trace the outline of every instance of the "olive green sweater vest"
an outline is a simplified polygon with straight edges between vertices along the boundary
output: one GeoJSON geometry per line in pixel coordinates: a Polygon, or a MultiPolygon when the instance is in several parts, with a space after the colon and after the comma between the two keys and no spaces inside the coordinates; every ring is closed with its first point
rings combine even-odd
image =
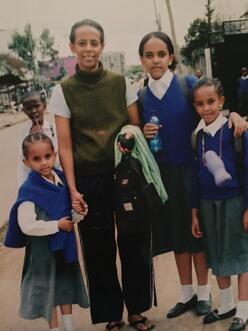
{"type": "Polygon", "coordinates": [[[77,64],[75,75],[65,80],[61,84],[65,99],[71,113],[71,117],[70,121],[73,147],[73,153],[76,176],[81,176],[112,171],[114,167],[114,141],[119,131],[128,121],[126,98],[126,85],[124,76],[108,71],[104,70],[100,62],[99,69],[92,73],[81,71],[77,64]]]}

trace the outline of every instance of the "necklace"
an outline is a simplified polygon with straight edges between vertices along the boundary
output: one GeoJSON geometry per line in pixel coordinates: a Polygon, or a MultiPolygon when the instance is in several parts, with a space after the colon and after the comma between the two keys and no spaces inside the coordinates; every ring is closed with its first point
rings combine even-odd
{"type": "MultiPolygon", "coordinates": [[[[201,143],[202,145],[202,161],[205,167],[206,167],[206,160],[205,153],[206,155],[205,146],[205,134],[203,130],[201,143]]],[[[223,130],[223,126],[225,125],[222,125],[220,133],[219,142],[219,156],[222,160],[222,142],[223,130]]]]}

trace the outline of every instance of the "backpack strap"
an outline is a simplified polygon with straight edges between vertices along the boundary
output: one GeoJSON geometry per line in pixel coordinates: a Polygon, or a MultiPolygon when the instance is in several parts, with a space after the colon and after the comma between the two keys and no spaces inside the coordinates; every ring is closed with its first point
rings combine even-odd
{"type": "Polygon", "coordinates": [[[186,76],[187,75],[181,75],[175,74],[181,89],[183,93],[187,100],[189,100],[191,102],[189,87],[187,83],[186,76]]]}
{"type": "Polygon", "coordinates": [[[197,146],[198,132],[196,132],[196,129],[192,132],[191,137],[191,145],[193,152],[194,157],[196,160],[198,156],[197,153],[197,146]]]}
{"type": "MultiPolygon", "coordinates": [[[[142,120],[143,117],[142,114],[144,110],[144,100],[147,89],[147,87],[145,86],[139,90],[138,95],[139,96],[138,101],[138,109],[140,120],[141,122],[142,120]]],[[[142,122],[141,123],[143,127],[144,125],[144,123],[142,122]]]]}
{"type": "Polygon", "coordinates": [[[238,154],[242,154],[243,149],[243,145],[242,136],[239,136],[234,138],[234,142],[235,152],[238,154]]]}

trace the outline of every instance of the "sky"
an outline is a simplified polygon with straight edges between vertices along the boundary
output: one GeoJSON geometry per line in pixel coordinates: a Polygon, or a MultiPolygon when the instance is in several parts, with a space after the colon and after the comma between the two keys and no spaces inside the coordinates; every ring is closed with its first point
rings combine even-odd
{"type": "MultiPolygon", "coordinates": [[[[103,26],[106,38],[105,43],[105,51],[125,51],[126,65],[139,64],[138,50],[138,46],[141,39],[146,33],[157,30],[155,19],[154,0],[41,0],[0,0],[0,52],[7,51],[7,45],[10,39],[12,33],[16,30],[22,34],[26,24],[30,22],[34,36],[38,38],[44,28],[49,28],[51,35],[55,37],[55,48],[58,49],[60,56],[71,55],[68,38],[71,26],[76,22],[85,18],[90,18],[95,20],[103,26]]],[[[204,18],[206,0],[170,0],[174,18],[178,46],[184,45],[184,37],[192,21],[197,18],[204,18]]],[[[213,6],[221,20],[238,19],[248,8],[248,0],[213,0],[213,6]]],[[[160,13],[162,28],[163,31],[171,35],[166,5],[164,0],[156,0],[157,11],[160,13]]]]}

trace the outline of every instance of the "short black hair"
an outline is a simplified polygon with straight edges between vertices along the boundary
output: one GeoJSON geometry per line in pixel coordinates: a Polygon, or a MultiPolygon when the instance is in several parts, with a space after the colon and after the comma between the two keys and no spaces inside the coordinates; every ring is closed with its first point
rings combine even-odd
{"type": "Polygon", "coordinates": [[[36,97],[40,98],[41,102],[44,102],[41,97],[40,93],[38,91],[32,90],[30,91],[28,91],[24,93],[21,99],[21,102],[22,104],[25,103],[26,100],[30,98],[36,97]]]}
{"type": "Polygon", "coordinates": [[[44,142],[48,142],[49,143],[51,147],[53,152],[54,152],[54,147],[51,139],[46,135],[42,133],[38,132],[32,134],[30,134],[26,137],[24,139],[22,143],[22,151],[25,158],[29,157],[28,156],[28,150],[29,146],[36,142],[40,141],[44,142]]]}
{"type": "Polygon", "coordinates": [[[221,83],[218,79],[212,78],[206,76],[202,76],[196,83],[193,88],[193,94],[192,96],[194,101],[194,95],[195,91],[204,86],[214,86],[216,91],[216,92],[220,97],[224,95],[223,87],[222,87],[221,83]]]}
{"type": "MultiPolygon", "coordinates": [[[[165,33],[160,31],[154,31],[145,35],[142,39],[139,45],[139,53],[140,57],[143,57],[144,49],[144,47],[147,41],[152,38],[157,38],[162,40],[166,45],[168,49],[170,55],[174,55],[174,47],[172,41],[169,36],[165,33]]],[[[171,66],[170,64],[169,67],[169,68],[173,70],[175,69],[177,62],[174,56],[171,66]]]]}
{"type": "Polygon", "coordinates": [[[83,20],[76,22],[72,27],[70,33],[70,41],[73,45],[75,41],[75,32],[77,28],[84,26],[89,26],[95,28],[100,34],[100,40],[102,45],[104,42],[104,31],[101,25],[95,21],[91,19],[83,19],[83,20]]]}

